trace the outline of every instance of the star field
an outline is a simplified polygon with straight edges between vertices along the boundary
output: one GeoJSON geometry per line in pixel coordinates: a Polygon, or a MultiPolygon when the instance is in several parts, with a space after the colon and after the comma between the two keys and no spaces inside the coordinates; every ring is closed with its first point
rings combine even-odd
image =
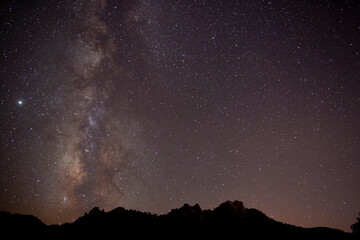
{"type": "Polygon", "coordinates": [[[165,213],[185,203],[198,203],[204,208],[211,208],[228,199],[243,201],[246,207],[255,207],[277,220],[306,227],[325,226],[349,230],[360,209],[360,110],[360,40],[360,5],[355,1],[163,1],[141,0],[133,1],[42,1],[1,3],[0,59],[0,210],[36,215],[46,223],[70,222],[96,206],[109,210],[119,206],[156,213],[165,213]]]}

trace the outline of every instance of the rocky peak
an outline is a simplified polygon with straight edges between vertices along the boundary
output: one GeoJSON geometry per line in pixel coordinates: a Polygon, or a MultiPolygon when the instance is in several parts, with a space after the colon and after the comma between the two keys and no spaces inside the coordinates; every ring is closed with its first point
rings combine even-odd
{"type": "Polygon", "coordinates": [[[219,205],[219,207],[215,208],[214,211],[217,215],[228,216],[241,217],[245,217],[246,211],[246,210],[242,202],[240,201],[229,201],[229,200],[219,205]]]}

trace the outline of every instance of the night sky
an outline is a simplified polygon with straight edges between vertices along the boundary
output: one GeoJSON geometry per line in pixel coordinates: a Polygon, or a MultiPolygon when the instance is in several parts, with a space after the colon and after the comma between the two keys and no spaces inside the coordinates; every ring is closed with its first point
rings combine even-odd
{"type": "Polygon", "coordinates": [[[0,210],[35,215],[47,224],[70,222],[96,206],[109,210],[119,206],[155,213],[166,213],[187,203],[199,203],[203,209],[212,209],[227,200],[242,200],[247,208],[257,208],[276,220],[305,227],[326,226],[348,230],[360,211],[360,7],[359,1],[177,1],[173,0],[83,1],[55,1],[2,1],[0,7],[0,210]]]}

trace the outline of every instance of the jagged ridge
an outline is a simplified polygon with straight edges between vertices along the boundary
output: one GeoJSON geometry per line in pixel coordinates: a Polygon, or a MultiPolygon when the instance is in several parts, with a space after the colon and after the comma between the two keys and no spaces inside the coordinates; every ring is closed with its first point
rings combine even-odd
{"type": "Polygon", "coordinates": [[[23,215],[19,215],[0,213],[0,219],[2,228],[9,233],[24,233],[38,235],[44,237],[59,238],[81,236],[113,236],[120,233],[128,236],[137,237],[176,238],[214,237],[214,236],[259,239],[267,238],[284,239],[351,239],[351,235],[339,230],[328,228],[303,228],[279,222],[268,217],[259,210],[245,208],[241,201],[226,201],[213,210],[202,210],[198,203],[193,206],[185,203],[180,209],[173,209],[167,214],[163,215],[159,215],[133,210],[128,210],[120,207],[108,212],[101,210],[97,207],[92,210],[72,223],[64,224],[60,226],[56,225],[47,226],[36,218],[23,215]],[[13,231],[16,229],[21,229],[24,231],[13,231]]]}

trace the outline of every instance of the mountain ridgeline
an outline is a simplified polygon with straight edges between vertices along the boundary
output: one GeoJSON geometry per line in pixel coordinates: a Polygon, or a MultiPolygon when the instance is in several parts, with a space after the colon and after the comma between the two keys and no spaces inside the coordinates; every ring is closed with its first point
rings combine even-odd
{"type": "Polygon", "coordinates": [[[111,211],[107,212],[98,208],[94,208],[89,212],[72,223],[68,223],[61,225],[46,225],[34,216],[16,214],[12,214],[5,212],[0,212],[0,227],[2,234],[11,234],[6,236],[14,236],[18,235],[37,236],[47,238],[65,238],[107,236],[113,239],[119,239],[147,237],[151,237],[165,239],[218,237],[236,239],[355,239],[354,235],[335,229],[322,227],[318,228],[304,228],[282,223],[274,220],[268,217],[259,210],[245,208],[242,202],[238,201],[226,201],[213,210],[202,210],[198,204],[191,206],[185,203],[181,208],[171,210],[167,215],[157,215],[133,210],[129,210],[119,207],[111,211]]]}

